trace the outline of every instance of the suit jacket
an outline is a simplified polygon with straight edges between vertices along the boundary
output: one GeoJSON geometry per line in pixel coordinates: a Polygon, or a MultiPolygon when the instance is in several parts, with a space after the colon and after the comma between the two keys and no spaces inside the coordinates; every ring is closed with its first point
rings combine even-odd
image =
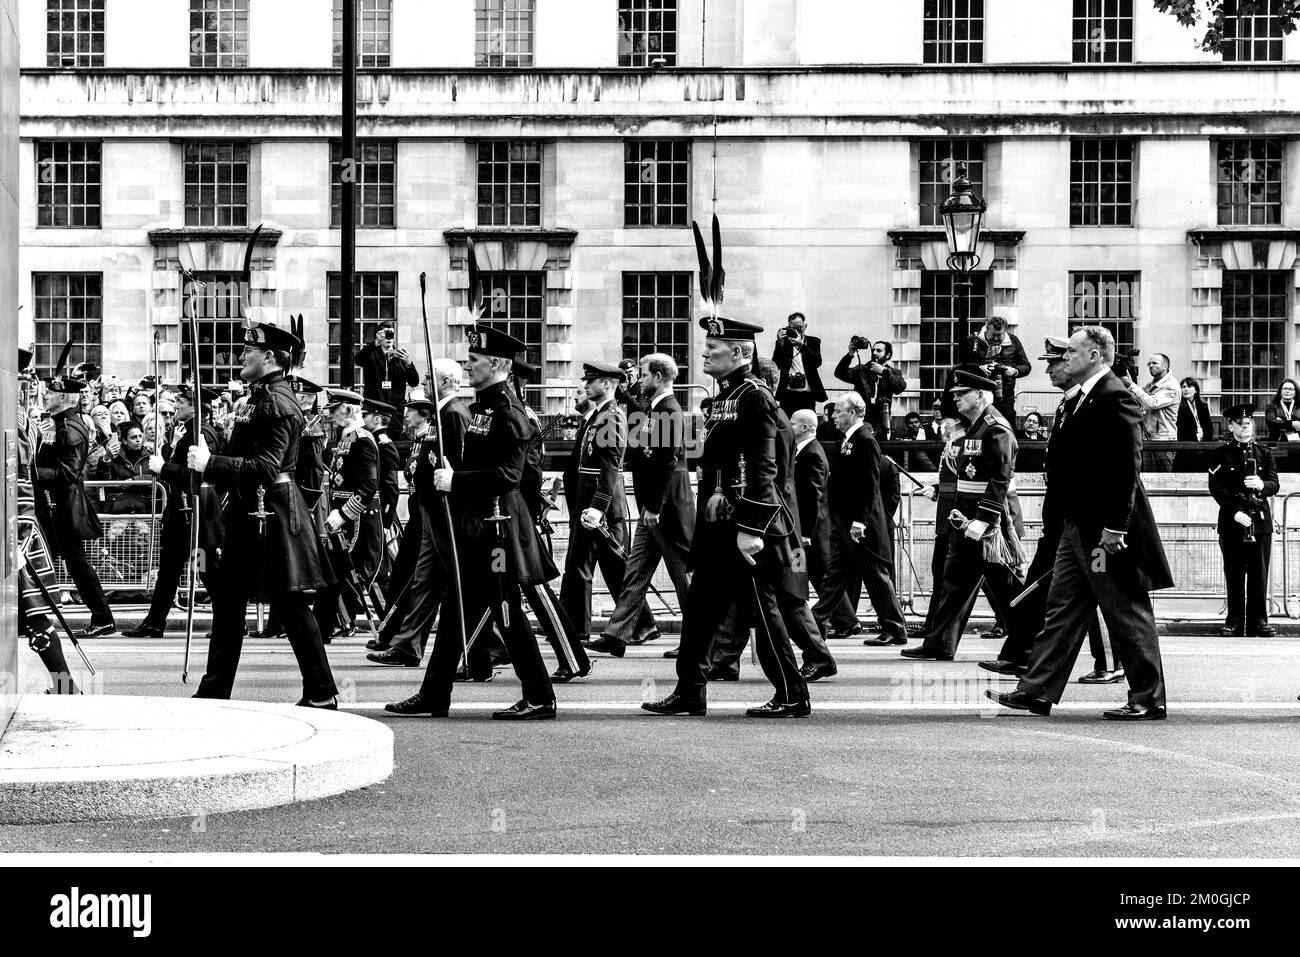
{"type": "Polygon", "coordinates": [[[1126,549],[1105,558],[1112,572],[1135,574],[1142,587],[1148,591],[1171,587],[1174,583],[1140,474],[1142,409],[1114,374],[1106,369],[1087,395],[1083,395],[1063,422],[1058,421],[1049,444],[1045,469],[1047,489],[1044,513],[1046,526],[1048,517],[1073,520],[1089,550],[1098,546],[1103,529],[1125,532],[1126,549]]]}
{"type": "Polygon", "coordinates": [[[679,405],[670,393],[656,403],[650,412],[636,412],[629,420],[626,462],[632,475],[635,494],[639,507],[659,514],[660,520],[682,528],[689,539],[694,523],[694,503],[686,461],[685,438],[685,420],[679,405]]]}
{"type": "MultiPolygon", "coordinates": [[[[805,336],[800,352],[808,390],[813,400],[817,402],[826,402],[827,395],[820,378],[819,369],[822,362],[821,339],[813,336],[805,336]]],[[[788,391],[787,380],[793,364],[794,348],[791,342],[784,337],[778,337],[772,358],[780,373],[776,393],[779,401],[788,391]]]]}
{"type": "Polygon", "coordinates": [[[622,477],[622,464],[627,442],[627,422],[623,409],[616,400],[610,399],[589,419],[579,438],[576,483],[572,500],[573,509],[571,517],[575,522],[586,508],[594,508],[602,512],[610,525],[626,520],[627,509],[622,477]]]}
{"type": "Polygon", "coordinates": [[[888,541],[889,536],[881,490],[881,453],[876,440],[859,427],[841,444],[840,453],[831,466],[828,482],[829,513],[837,529],[847,534],[853,522],[861,522],[867,529],[862,543],[884,561],[889,561],[888,541]]]}
{"type": "Polygon", "coordinates": [[[1195,399],[1196,408],[1194,413],[1186,400],[1179,402],[1177,418],[1177,440],[1181,442],[1210,441],[1214,440],[1214,429],[1208,406],[1203,399],[1195,399]],[[1203,434],[1198,436],[1198,425],[1203,434]]]}
{"type": "Polygon", "coordinates": [[[892,398],[906,390],[906,380],[899,370],[885,363],[882,373],[871,372],[867,363],[852,364],[857,357],[856,351],[849,351],[838,363],[834,373],[837,379],[851,385],[862,397],[866,405],[864,420],[871,423],[879,436],[888,440],[892,427],[892,398]]]}
{"type": "Polygon", "coordinates": [[[812,541],[814,547],[825,549],[829,547],[830,522],[828,509],[827,484],[829,465],[825,452],[820,442],[814,439],[797,452],[795,458],[795,485],[801,534],[812,541]]]}
{"type": "Polygon", "coordinates": [[[1265,408],[1265,420],[1267,428],[1267,437],[1270,442],[1287,441],[1286,434],[1300,432],[1300,397],[1292,403],[1289,414],[1285,407],[1279,402],[1272,402],[1265,408]]]}

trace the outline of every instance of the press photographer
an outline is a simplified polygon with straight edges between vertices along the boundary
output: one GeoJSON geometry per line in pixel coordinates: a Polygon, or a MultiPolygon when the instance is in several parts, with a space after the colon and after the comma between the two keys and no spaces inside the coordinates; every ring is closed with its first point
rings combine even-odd
{"type": "MultiPolygon", "coordinates": [[[[392,325],[384,324],[379,327],[371,344],[363,347],[356,354],[355,363],[362,371],[362,395],[367,399],[383,402],[400,409],[406,403],[407,387],[420,385],[420,377],[407,352],[396,345],[396,332],[392,325]]],[[[402,439],[401,425],[396,416],[390,423],[388,431],[390,438],[402,439]]]]}
{"type": "Polygon", "coordinates": [[[834,374],[837,379],[852,386],[864,400],[866,406],[864,421],[873,425],[878,440],[888,440],[892,429],[892,398],[906,390],[906,380],[898,370],[889,365],[892,355],[892,344],[882,340],[873,344],[863,336],[852,336],[847,354],[839,361],[834,374]],[[860,352],[870,350],[869,358],[863,362],[860,352]]]}
{"type": "Polygon", "coordinates": [[[822,361],[820,338],[806,335],[807,320],[801,312],[793,312],[788,318],[787,326],[777,330],[777,339],[773,357],[780,374],[776,395],[777,400],[788,416],[801,409],[814,409],[817,403],[825,401],[827,396],[818,371],[822,361]]]}
{"type": "Polygon", "coordinates": [[[1017,422],[1014,402],[1016,379],[1031,373],[1031,366],[1019,338],[1008,331],[1005,318],[996,314],[987,320],[983,329],[969,338],[964,349],[960,368],[992,379],[998,387],[994,394],[994,407],[1011,423],[1017,422]]]}

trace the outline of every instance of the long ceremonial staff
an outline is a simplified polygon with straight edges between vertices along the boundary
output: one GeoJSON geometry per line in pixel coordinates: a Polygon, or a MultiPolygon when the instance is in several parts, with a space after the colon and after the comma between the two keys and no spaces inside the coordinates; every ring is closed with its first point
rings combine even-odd
{"type": "MultiPolygon", "coordinates": [[[[182,683],[187,685],[193,635],[196,582],[199,572],[200,495],[202,476],[196,472],[190,472],[190,524],[185,638],[182,683]]],[[[193,393],[192,398],[193,415],[191,420],[194,432],[191,441],[195,445],[204,442],[202,427],[202,397],[196,310],[192,300],[194,279],[192,274],[182,266],[182,304],[190,341],[190,361],[193,393]]]]}
{"type": "MultiPolygon", "coordinates": [[[[153,410],[154,414],[154,453],[161,456],[164,445],[160,422],[159,400],[162,392],[159,370],[159,333],[154,331],[152,343],[152,365],[155,390],[153,410]]],[[[153,545],[157,534],[157,523],[158,483],[156,474],[151,471],[150,540],[150,566],[152,562],[153,545]]]]}
{"type": "MultiPolygon", "coordinates": [[[[443,466],[450,467],[445,451],[438,390],[433,363],[432,349],[428,326],[426,299],[426,274],[422,271],[419,278],[421,296],[422,322],[429,378],[430,398],[434,406],[433,424],[437,446],[443,457],[443,466]]],[[[448,535],[451,551],[452,581],[457,605],[458,621],[463,653],[462,663],[468,668],[468,642],[464,612],[463,595],[455,527],[447,495],[440,495],[448,530],[448,535]]],[[[471,287],[470,298],[472,304],[477,291],[471,287]]],[[[469,254],[472,260],[472,247],[469,254]]]]}

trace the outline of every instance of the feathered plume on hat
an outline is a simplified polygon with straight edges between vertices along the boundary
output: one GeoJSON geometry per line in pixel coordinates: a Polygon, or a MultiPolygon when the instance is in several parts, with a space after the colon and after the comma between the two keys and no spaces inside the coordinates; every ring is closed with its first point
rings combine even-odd
{"type": "Polygon", "coordinates": [[[486,310],[486,304],[483,297],[479,272],[475,251],[474,243],[471,238],[467,244],[467,267],[469,287],[468,302],[473,321],[478,322],[486,310]]]}
{"type": "Polygon", "coordinates": [[[694,234],[699,262],[699,277],[702,296],[706,312],[715,318],[724,299],[725,285],[725,272],[722,261],[722,250],[718,217],[715,212],[712,218],[713,260],[711,265],[701,231],[697,223],[692,220],[692,227],[694,234]]]}
{"type": "Polygon", "coordinates": [[[305,320],[301,312],[296,318],[290,314],[290,333],[297,339],[297,344],[290,352],[290,370],[296,370],[301,368],[305,365],[306,357],[306,347],[304,333],[305,320]]]}
{"type": "Polygon", "coordinates": [[[60,353],[56,364],[53,370],[53,375],[57,377],[65,374],[68,370],[67,366],[71,350],[76,339],[70,337],[65,343],[60,353]]]}

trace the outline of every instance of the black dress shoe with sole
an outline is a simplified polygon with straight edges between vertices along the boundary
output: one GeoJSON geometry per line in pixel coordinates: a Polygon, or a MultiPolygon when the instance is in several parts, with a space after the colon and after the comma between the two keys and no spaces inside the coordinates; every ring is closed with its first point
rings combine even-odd
{"type": "Polygon", "coordinates": [[[806,699],[801,701],[791,702],[780,702],[775,699],[763,705],[748,709],[745,713],[747,717],[756,718],[785,718],[806,717],[811,715],[811,708],[810,701],[806,699]]]}
{"type": "Polygon", "coordinates": [[[920,660],[929,660],[949,662],[954,660],[954,655],[947,654],[927,648],[924,644],[913,648],[907,648],[900,652],[901,656],[906,658],[920,660]]]}
{"type": "Polygon", "coordinates": [[[863,640],[862,644],[866,646],[881,646],[906,645],[908,641],[907,637],[901,635],[895,636],[888,636],[883,634],[876,637],[868,638],[863,640]]]}
{"type": "Polygon", "coordinates": [[[420,660],[410,655],[404,654],[392,648],[388,648],[382,651],[370,652],[365,656],[367,660],[381,665],[415,667],[420,664],[420,660]]]}
{"type": "Polygon", "coordinates": [[[447,717],[449,712],[447,708],[436,708],[425,702],[418,693],[400,702],[385,704],[384,711],[388,713],[404,716],[426,715],[434,717],[447,717]]]}
{"type": "Polygon", "coordinates": [[[586,677],[590,674],[595,662],[589,662],[586,668],[577,672],[572,671],[566,666],[560,666],[550,676],[553,683],[567,683],[573,680],[586,677]]]}
{"type": "Polygon", "coordinates": [[[814,682],[826,678],[835,676],[838,672],[837,667],[833,664],[817,664],[815,665],[805,665],[800,668],[800,674],[806,682],[814,682]]]}
{"type": "Polygon", "coordinates": [[[467,682],[472,681],[478,683],[483,683],[492,681],[498,673],[494,670],[485,675],[479,675],[471,676],[466,669],[462,667],[457,670],[453,677],[453,681],[458,682],[467,682]]]}
{"type": "Polygon", "coordinates": [[[627,643],[633,645],[642,645],[657,640],[660,636],[659,630],[652,630],[643,638],[636,638],[635,636],[627,643]]]}
{"type": "Polygon", "coordinates": [[[624,642],[601,635],[595,638],[581,641],[586,650],[619,658],[624,657],[627,646],[624,642]]]}
{"type": "Polygon", "coordinates": [[[312,709],[338,711],[338,700],[336,695],[327,702],[322,704],[314,703],[305,698],[299,700],[295,705],[299,707],[304,707],[312,709]]]}
{"type": "Polygon", "coordinates": [[[663,715],[679,715],[702,716],[708,711],[706,701],[699,699],[686,699],[674,693],[659,701],[642,703],[641,708],[651,713],[663,715]]]}
{"type": "Polygon", "coordinates": [[[1167,716],[1166,709],[1162,707],[1137,706],[1130,703],[1119,708],[1103,711],[1103,717],[1108,720],[1127,721],[1154,720],[1165,720],[1167,716]]]}
{"type": "Polygon", "coordinates": [[[977,663],[980,668],[994,673],[1006,676],[1019,676],[1024,674],[1027,670],[1026,666],[1017,664],[1000,659],[993,661],[982,661],[977,663]]]}
{"type": "Polygon", "coordinates": [[[76,638],[81,639],[103,637],[114,634],[117,630],[115,624],[111,623],[107,623],[98,625],[92,624],[77,633],[76,638]]]}
{"type": "Polygon", "coordinates": [[[121,633],[123,637],[132,639],[149,638],[161,638],[165,635],[162,629],[143,623],[135,627],[123,630],[121,633]]]}
{"type": "Polygon", "coordinates": [[[372,651],[381,651],[385,650],[389,647],[388,643],[384,642],[377,638],[372,638],[366,642],[365,649],[372,651]]]}
{"type": "Polygon", "coordinates": [[[557,715],[555,700],[542,704],[534,704],[522,699],[510,708],[493,712],[492,718],[498,720],[509,720],[514,721],[555,719],[557,715]]]}
{"type": "Polygon", "coordinates": [[[1247,635],[1251,637],[1271,638],[1276,637],[1277,633],[1275,629],[1271,626],[1266,624],[1262,624],[1251,630],[1247,635]]]}
{"type": "Polygon", "coordinates": [[[675,659],[678,657],[680,649],[679,648],[675,648],[664,652],[663,657],[667,659],[675,659]]]}
{"type": "Polygon", "coordinates": [[[827,633],[827,640],[836,640],[850,638],[862,634],[862,629],[860,626],[846,631],[832,631],[827,633]]]}
{"type": "Polygon", "coordinates": [[[1239,628],[1235,628],[1228,626],[1224,626],[1219,631],[1219,637],[1245,637],[1244,630],[1239,628]]]}
{"type": "Polygon", "coordinates": [[[1115,683],[1121,681],[1125,675],[1124,670],[1122,668],[1112,671],[1096,669],[1082,676],[1078,679],[1078,683],[1085,684],[1106,684],[1115,683]]]}
{"type": "Polygon", "coordinates": [[[1052,704],[1020,690],[1009,692],[997,692],[987,688],[984,692],[986,697],[1005,707],[1015,710],[1026,710],[1036,715],[1045,716],[1050,715],[1052,704]]]}

